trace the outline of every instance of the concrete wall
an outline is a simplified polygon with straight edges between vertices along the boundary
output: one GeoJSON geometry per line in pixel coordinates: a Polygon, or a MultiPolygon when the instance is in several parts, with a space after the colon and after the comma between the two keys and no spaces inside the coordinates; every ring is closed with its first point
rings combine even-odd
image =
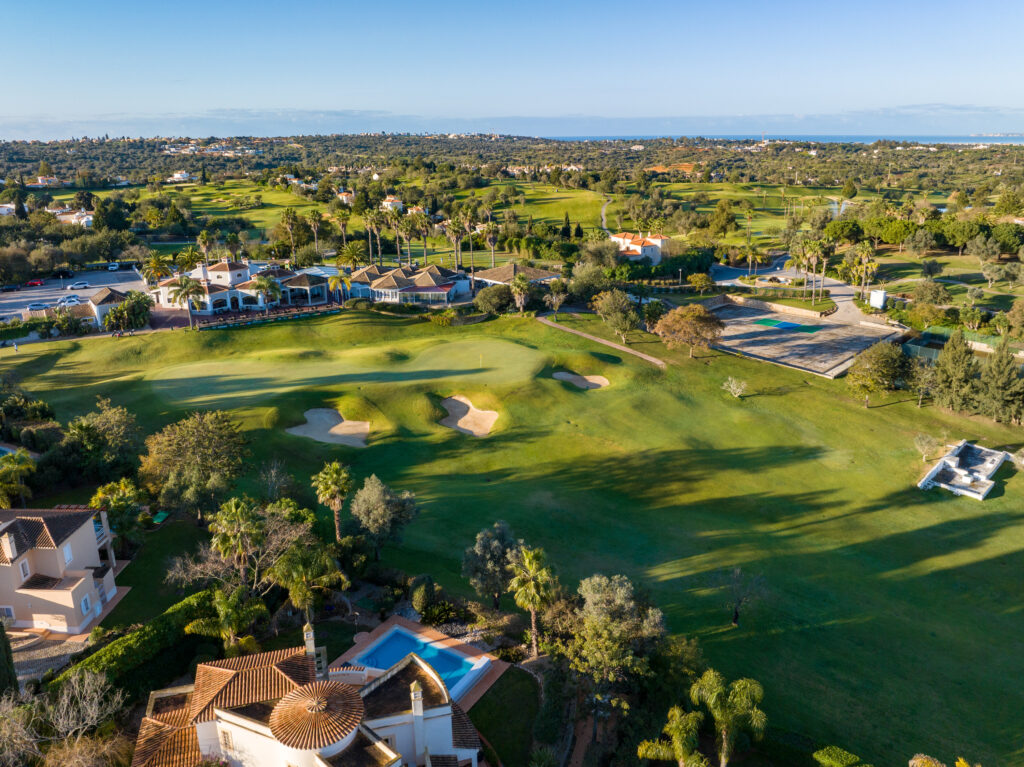
{"type": "Polygon", "coordinates": [[[826,316],[827,312],[820,312],[764,301],[735,294],[728,294],[727,298],[731,302],[739,305],[771,311],[783,314],[789,314],[806,318],[819,318],[826,316]]]}

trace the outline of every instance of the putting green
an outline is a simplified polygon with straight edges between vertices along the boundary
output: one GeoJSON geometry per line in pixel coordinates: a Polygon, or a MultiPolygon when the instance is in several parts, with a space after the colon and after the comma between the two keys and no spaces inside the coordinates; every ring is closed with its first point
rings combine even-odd
{"type": "Polygon", "coordinates": [[[514,383],[531,379],[547,362],[546,355],[528,346],[498,339],[485,338],[447,343],[391,348],[304,351],[280,350],[250,353],[226,362],[222,359],[171,366],[154,371],[149,377],[155,393],[173,403],[189,407],[238,407],[255,404],[271,396],[302,389],[383,384],[423,384],[432,382],[459,380],[482,385],[514,383]]]}

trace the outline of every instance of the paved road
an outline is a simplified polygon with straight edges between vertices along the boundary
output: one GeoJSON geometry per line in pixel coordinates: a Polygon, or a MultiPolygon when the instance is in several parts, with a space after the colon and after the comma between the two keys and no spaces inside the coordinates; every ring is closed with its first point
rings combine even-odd
{"type": "MultiPolygon", "coordinates": [[[[826,277],[823,286],[829,291],[831,299],[837,304],[837,311],[829,316],[830,320],[847,324],[857,324],[865,317],[853,301],[856,292],[854,287],[841,281],[826,277]]],[[[769,264],[757,267],[755,274],[763,276],[802,278],[803,274],[797,270],[784,268],[789,256],[779,256],[769,264]]],[[[746,268],[725,266],[716,264],[711,268],[711,275],[717,284],[726,285],[737,285],[741,276],[749,274],[746,268]]]]}
{"type": "Polygon", "coordinates": [[[42,287],[22,287],[20,291],[0,293],[0,316],[20,315],[29,303],[40,302],[55,305],[60,297],[73,294],[78,296],[84,301],[103,287],[111,287],[124,292],[131,290],[145,290],[145,284],[133,270],[122,270],[115,272],[101,271],[76,272],[73,278],[64,280],[54,279],[47,279],[42,287]],[[81,280],[89,282],[90,288],[71,291],[62,288],[72,283],[81,280]]]}

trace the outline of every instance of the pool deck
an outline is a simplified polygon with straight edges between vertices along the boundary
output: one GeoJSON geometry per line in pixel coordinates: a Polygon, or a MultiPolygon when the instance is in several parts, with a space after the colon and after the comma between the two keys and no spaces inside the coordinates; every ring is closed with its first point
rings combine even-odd
{"type": "Polygon", "coordinates": [[[474,659],[486,657],[490,662],[485,674],[466,692],[458,702],[462,709],[468,711],[504,673],[510,664],[490,654],[431,628],[394,614],[367,634],[357,635],[355,644],[329,665],[332,670],[346,663],[354,663],[356,658],[393,628],[397,626],[424,639],[474,659]]]}

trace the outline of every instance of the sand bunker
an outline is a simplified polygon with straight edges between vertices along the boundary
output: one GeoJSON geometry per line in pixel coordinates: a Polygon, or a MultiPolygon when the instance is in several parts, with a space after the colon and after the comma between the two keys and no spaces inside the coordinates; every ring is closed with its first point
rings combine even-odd
{"type": "Polygon", "coordinates": [[[308,422],[302,425],[286,429],[288,433],[313,439],[324,443],[341,444],[353,447],[366,448],[370,422],[345,420],[338,411],[331,409],[317,408],[305,411],[304,416],[308,422]]]}
{"type": "Polygon", "coordinates": [[[440,404],[448,411],[449,415],[440,421],[441,425],[477,437],[484,437],[489,434],[499,415],[496,411],[481,410],[474,407],[469,399],[461,395],[456,395],[452,397],[443,399],[440,404]]]}
{"type": "Polygon", "coordinates": [[[554,372],[553,378],[571,383],[581,389],[589,390],[603,388],[609,386],[609,382],[606,377],[596,375],[584,376],[568,372],[554,372]]]}

